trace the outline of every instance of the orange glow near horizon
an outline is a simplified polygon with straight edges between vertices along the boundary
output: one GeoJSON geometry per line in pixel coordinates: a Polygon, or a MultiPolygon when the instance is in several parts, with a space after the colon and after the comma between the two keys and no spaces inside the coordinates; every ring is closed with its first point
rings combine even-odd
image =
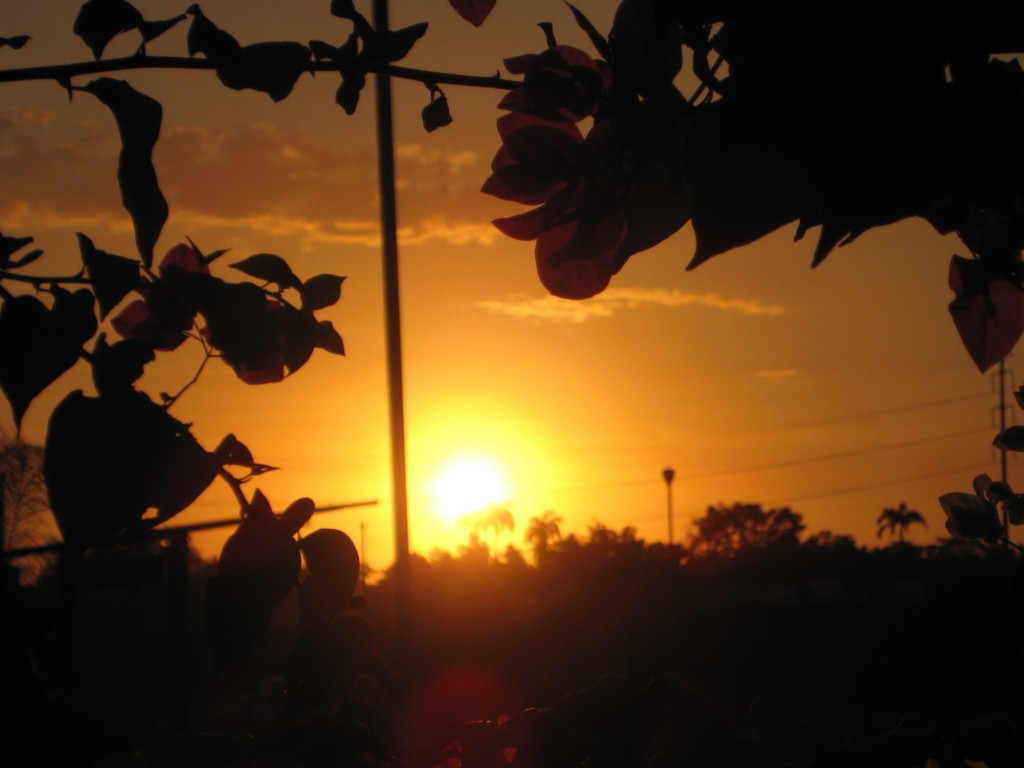
{"type": "Polygon", "coordinates": [[[508,502],[509,485],[503,469],[494,458],[482,453],[473,453],[459,456],[445,462],[432,483],[431,490],[436,511],[449,523],[456,523],[466,515],[477,512],[490,506],[508,502]]]}

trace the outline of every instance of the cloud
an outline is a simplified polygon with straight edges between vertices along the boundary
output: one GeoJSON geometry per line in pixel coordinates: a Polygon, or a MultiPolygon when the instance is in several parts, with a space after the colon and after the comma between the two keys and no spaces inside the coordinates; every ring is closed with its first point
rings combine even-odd
{"type": "Polygon", "coordinates": [[[735,312],[751,316],[777,316],[785,313],[785,308],[779,305],[765,304],[755,299],[726,298],[716,293],[688,293],[677,290],[628,288],[611,288],[591,299],[584,301],[573,301],[550,296],[539,298],[516,298],[509,300],[489,300],[477,302],[476,306],[491,312],[517,318],[544,321],[582,323],[596,317],[602,318],[611,317],[617,312],[652,307],[674,308],[696,306],[735,312]]]}
{"type": "Polygon", "coordinates": [[[769,369],[765,370],[760,370],[755,372],[755,378],[771,383],[779,383],[793,378],[797,376],[799,371],[795,369],[769,369]]]}
{"type": "MultiPolygon", "coordinates": [[[[170,207],[170,225],[197,235],[205,228],[295,238],[305,245],[321,243],[379,247],[376,155],[353,146],[322,143],[309,136],[274,125],[260,123],[232,128],[213,126],[167,126],[153,154],[160,185],[170,207]]],[[[49,113],[12,107],[0,119],[0,228],[9,230],[42,227],[122,231],[130,222],[120,203],[116,180],[117,140],[97,127],[80,123],[71,133],[46,132],[49,113]]],[[[489,222],[493,215],[491,201],[479,193],[479,154],[463,149],[406,144],[398,147],[397,162],[401,193],[400,243],[409,246],[436,244],[489,246],[501,237],[489,222]]]]}
{"type": "MultiPolygon", "coordinates": [[[[291,237],[299,239],[305,245],[320,244],[351,245],[379,248],[381,241],[379,223],[375,218],[323,221],[301,217],[267,214],[239,217],[214,216],[196,211],[179,211],[176,215],[176,223],[192,231],[202,228],[246,231],[278,237],[291,237]]],[[[454,245],[492,245],[500,235],[488,222],[483,224],[451,221],[443,217],[433,217],[414,224],[400,227],[397,234],[401,246],[418,246],[438,242],[454,245]]]]}

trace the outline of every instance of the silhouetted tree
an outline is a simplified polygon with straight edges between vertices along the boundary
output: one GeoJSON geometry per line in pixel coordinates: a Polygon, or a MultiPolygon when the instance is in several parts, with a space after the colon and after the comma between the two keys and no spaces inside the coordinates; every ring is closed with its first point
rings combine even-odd
{"type": "Polygon", "coordinates": [[[553,510],[547,510],[538,517],[531,518],[525,532],[525,539],[531,547],[535,562],[539,565],[550,551],[550,545],[561,540],[560,526],[563,519],[556,515],[553,510]]]}
{"type": "Polygon", "coordinates": [[[480,512],[465,515],[459,520],[459,524],[471,528],[471,544],[478,543],[480,531],[491,531],[493,544],[491,551],[493,556],[496,560],[499,554],[498,543],[498,538],[500,534],[506,531],[510,532],[514,530],[514,520],[510,510],[506,507],[492,504],[480,512]]]}
{"type": "MultiPolygon", "coordinates": [[[[0,550],[37,547],[56,539],[56,532],[49,506],[45,483],[42,473],[42,447],[29,445],[0,432],[0,532],[0,550]]],[[[23,584],[33,582],[52,559],[52,555],[33,555],[16,560],[23,584]]]]}
{"type": "Polygon", "coordinates": [[[905,534],[908,528],[915,523],[927,526],[925,519],[919,512],[910,509],[902,501],[897,508],[885,508],[877,520],[878,526],[877,534],[879,538],[886,533],[897,536],[900,544],[905,543],[905,534]]]}
{"type": "Polygon", "coordinates": [[[12,438],[0,433],[0,485],[2,492],[0,499],[0,514],[3,522],[0,543],[0,549],[35,546],[42,543],[45,536],[45,517],[49,511],[45,484],[42,474],[42,449],[12,438]]]}
{"type": "Polygon", "coordinates": [[[695,530],[691,535],[690,548],[694,556],[732,557],[741,550],[750,547],[764,548],[798,544],[800,534],[805,528],[801,515],[786,507],[766,510],[759,504],[735,503],[730,506],[709,506],[704,516],[694,522],[695,530]]]}

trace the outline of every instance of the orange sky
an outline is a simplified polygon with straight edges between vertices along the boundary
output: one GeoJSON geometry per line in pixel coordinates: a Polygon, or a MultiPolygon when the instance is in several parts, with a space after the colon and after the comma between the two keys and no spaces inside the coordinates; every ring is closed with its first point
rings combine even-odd
{"type": "MultiPolygon", "coordinates": [[[[967,489],[979,470],[996,474],[993,379],[976,371],[948,319],[947,264],[960,245],[913,220],[867,234],[810,270],[815,233],[793,245],[795,225],[685,273],[694,240],[689,226],[653,250],[634,256],[604,295],[578,304],[547,297],[534,274],[532,244],[504,239],[488,221],[521,209],[478,193],[499,142],[494,126],[500,92],[447,88],[455,123],[429,135],[418,124],[428,91],[419,83],[395,83],[403,328],[412,549],[423,553],[465,541],[467,532],[439,513],[428,489],[449,460],[466,453],[489,454],[505,473],[517,530],[504,540],[520,545],[527,520],[550,508],[563,518],[563,529],[583,533],[594,519],[614,528],[634,524],[649,541],[667,536],[664,466],[675,467],[676,532],[711,503],[743,501],[790,506],[803,515],[810,531],[829,529],[872,543],[880,509],[903,502],[925,514],[930,528],[911,531],[918,543],[944,534],[938,494],[967,489]]],[[[263,250],[283,255],[301,278],[328,271],[348,276],[340,304],[326,313],[346,340],[347,358],[319,354],[294,377],[279,385],[249,387],[215,364],[173,411],[211,449],[229,430],[249,445],[258,461],[283,468],[257,483],[278,509],[307,494],[319,504],[378,499],[378,506],[317,517],[314,524],[342,527],[356,539],[364,522],[369,565],[384,568],[392,557],[382,282],[378,246],[372,88],[352,118],[332,103],[336,77],[302,78],[291,97],[275,105],[263,94],[227,91],[207,72],[132,72],[119,75],[165,104],[164,128],[153,160],[172,212],[157,249],[160,254],[188,235],[205,250],[230,247],[238,259],[263,250]]],[[[104,250],[133,256],[132,234],[115,185],[116,133],[110,113],[84,93],[71,104],[57,85],[32,83],[0,86],[0,230],[9,235],[33,235],[50,256],[37,264],[57,272],[75,268],[75,231],[84,231],[104,250]]],[[[563,4],[546,0],[502,0],[480,30],[460,20],[444,0],[391,0],[392,26],[428,20],[431,27],[403,65],[487,75],[501,68],[501,58],[543,48],[536,21],[552,20],[560,42],[589,47],[563,4]]],[[[249,3],[209,0],[200,4],[209,18],[245,43],[271,39],[343,41],[349,25],[328,15],[328,0],[249,3]]],[[[0,66],[86,60],[90,53],[71,32],[74,10],[21,1],[5,11],[1,35],[30,34],[34,40],[23,50],[0,49],[0,66]]],[[[190,378],[202,355],[196,350],[168,354],[142,381],[146,391],[175,390],[190,378]]],[[[89,386],[83,369],[55,383],[28,411],[24,436],[39,443],[50,409],[69,389],[89,386]]],[[[219,484],[176,520],[183,523],[235,514],[229,492],[219,484]]],[[[580,0],[578,5],[601,30],[609,28],[614,0],[580,0]]],[[[149,48],[155,54],[182,54],[186,27],[181,25],[149,48]]],[[[146,18],[172,17],[188,4],[136,0],[146,18]]],[[[117,41],[108,56],[126,54],[136,42],[117,41]]]]}

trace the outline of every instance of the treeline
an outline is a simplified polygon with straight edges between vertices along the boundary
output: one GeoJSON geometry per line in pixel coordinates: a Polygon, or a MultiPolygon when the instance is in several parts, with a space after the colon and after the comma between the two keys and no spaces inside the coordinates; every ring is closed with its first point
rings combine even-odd
{"type": "MultiPolygon", "coordinates": [[[[566,701],[591,702],[589,690],[640,692],[650,680],[670,681],[671,696],[725,713],[723,722],[740,722],[754,711],[810,723],[824,731],[882,733],[899,723],[923,722],[943,733],[981,714],[1015,712],[1022,684],[1019,561],[1010,551],[954,539],[926,548],[899,542],[868,549],[847,536],[822,533],[806,538],[799,514],[750,505],[716,508],[684,543],[645,542],[633,528],[614,530],[595,522],[583,535],[562,535],[556,515],[542,515],[527,526],[527,550],[506,547],[498,556],[478,537],[459,550],[412,557],[412,634],[399,636],[392,574],[385,573],[362,588],[357,604],[317,635],[304,625],[296,592],[277,608],[270,629],[246,658],[221,670],[210,662],[204,619],[205,586],[216,566],[193,557],[189,572],[187,612],[172,615],[157,545],[92,555],[118,565],[110,571],[84,568],[77,595],[74,644],[65,636],[56,570],[46,571],[33,587],[7,592],[3,640],[10,721],[37,745],[51,725],[79,729],[86,742],[96,733],[147,733],[168,717],[168,696],[178,696],[183,728],[222,733],[301,733],[313,711],[326,717],[318,734],[358,720],[338,716],[338,701],[363,708],[372,702],[376,716],[405,730],[395,733],[380,723],[371,730],[377,743],[419,748],[436,757],[464,721],[494,720],[536,706],[564,712],[566,701]],[[298,663],[307,698],[293,695],[298,663]],[[327,680],[332,704],[316,703],[327,680]]],[[[619,695],[611,692],[607,707],[623,707],[619,695]]]]}
{"type": "MultiPolygon", "coordinates": [[[[1020,650],[1019,559],[1003,550],[955,539],[924,548],[898,542],[868,549],[847,536],[822,533],[801,540],[802,521],[789,510],[763,510],[756,505],[735,505],[712,520],[760,520],[764,525],[737,529],[726,524],[677,546],[641,540],[632,527],[616,531],[595,523],[585,536],[553,536],[525,556],[510,546],[497,558],[479,541],[452,553],[438,551],[413,561],[414,651],[416,672],[465,667],[488,670],[506,679],[525,704],[551,701],[608,673],[639,679],[670,673],[728,705],[741,708],[762,696],[780,697],[804,709],[847,717],[852,712],[895,713],[998,709],[1015,699],[1021,681],[1016,660],[1020,650]]],[[[367,612],[383,648],[393,647],[393,584],[387,576],[367,591],[367,612]]]]}

